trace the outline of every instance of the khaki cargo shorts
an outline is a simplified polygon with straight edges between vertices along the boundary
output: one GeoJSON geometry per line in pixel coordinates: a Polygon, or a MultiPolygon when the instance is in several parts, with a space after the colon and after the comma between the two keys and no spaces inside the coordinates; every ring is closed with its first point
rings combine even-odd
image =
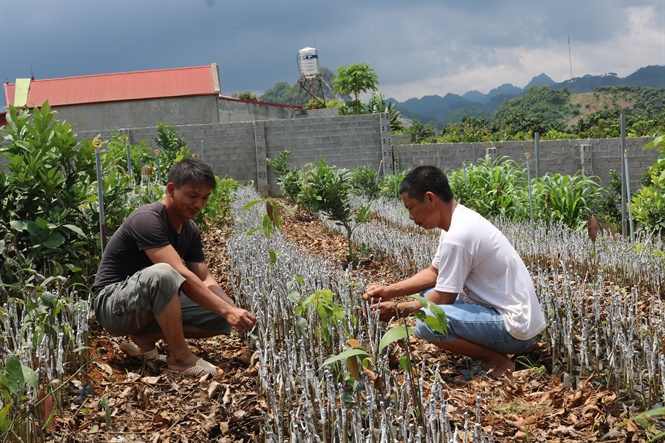
{"type": "MultiPolygon", "coordinates": [[[[140,331],[148,331],[160,329],[155,317],[166,308],[172,297],[180,288],[185,281],[184,277],[171,266],[164,263],[159,263],[148,267],[136,273],[123,281],[106,286],[94,297],[93,306],[98,323],[111,334],[117,336],[134,334],[140,331]]],[[[190,300],[186,295],[180,292],[179,298],[182,310],[183,325],[192,326],[218,334],[227,334],[231,333],[231,327],[224,319],[190,300]]]]}

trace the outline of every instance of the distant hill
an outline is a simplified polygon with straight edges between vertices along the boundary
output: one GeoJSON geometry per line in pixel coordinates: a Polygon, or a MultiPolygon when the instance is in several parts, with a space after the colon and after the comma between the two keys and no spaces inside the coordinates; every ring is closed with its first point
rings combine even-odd
{"type": "Polygon", "coordinates": [[[572,93],[577,94],[592,92],[598,87],[607,86],[634,86],[656,88],[665,88],[665,66],[648,66],[639,69],[625,78],[620,78],[614,72],[601,75],[587,75],[557,83],[544,73],[533,78],[523,89],[510,84],[503,84],[485,94],[475,90],[460,95],[448,93],[443,97],[436,95],[427,96],[420,98],[411,98],[402,103],[389,97],[388,102],[393,102],[396,108],[404,117],[439,126],[444,126],[449,123],[458,123],[465,116],[485,117],[490,118],[504,101],[514,98],[524,96],[532,86],[547,86],[555,90],[559,90],[565,87],[572,93]]]}

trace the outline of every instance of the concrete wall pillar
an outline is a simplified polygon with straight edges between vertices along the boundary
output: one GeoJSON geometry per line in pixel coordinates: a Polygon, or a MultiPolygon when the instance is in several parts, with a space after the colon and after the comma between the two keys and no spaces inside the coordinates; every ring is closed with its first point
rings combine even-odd
{"type": "Polygon", "coordinates": [[[584,175],[589,176],[593,175],[593,174],[592,144],[580,144],[580,169],[584,175]]]}
{"type": "Polygon", "coordinates": [[[256,160],[257,178],[256,182],[258,193],[263,197],[268,197],[268,175],[267,168],[266,145],[265,127],[263,121],[253,121],[256,160]]]}

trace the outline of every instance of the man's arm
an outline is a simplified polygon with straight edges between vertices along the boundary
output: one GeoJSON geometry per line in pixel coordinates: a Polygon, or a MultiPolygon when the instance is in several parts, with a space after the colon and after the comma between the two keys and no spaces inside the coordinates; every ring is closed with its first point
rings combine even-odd
{"type": "MultiPolygon", "coordinates": [[[[437,267],[431,266],[407,279],[397,283],[388,286],[376,285],[370,286],[365,293],[364,298],[380,301],[372,306],[380,310],[380,320],[387,321],[397,315],[405,317],[422,308],[422,304],[415,300],[411,300],[399,303],[387,301],[397,297],[416,294],[435,286],[438,273],[437,267]]],[[[457,294],[433,290],[425,297],[437,304],[451,304],[455,301],[457,294]]]]}
{"type": "MultiPolygon", "coordinates": [[[[170,265],[187,280],[183,285],[183,291],[191,300],[214,313],[226,319],[228,323],[239,331],[243,332],[252,328],[256,322],[254,315],[247,311],[236,307],[230,299],[220,296],[212,289],[208,287],[204,281],[208,281],[206,275],[203,281],[198,275],[187,267],[182,261],[179,255],[171,245],[147,249],[144,251],[153,263],[166,263],[170,265]]],[[[221,288],[217,286],[222,293],[221,288]]]]}
{"type": "Polygon", "coordinates": [[[230,305],[235,306],[235,302],[229,297],[214,278],[205,262],[187,262],[185,266],[189,269],[201,279],[206,287],[223,300],[230,305]]]}
{"type": "MultiPolygon", "coordinates": [[[[418,301],[414,299],[398,303],[391,301],[380,302],[373,305],[374,308],[379,309],[380,313],[380,319],[384,321],[388,321],[392,318],[398,315],[403,318],[422,308],[422,304],[418,301]]],[[[425,297],[438,305],[445,304],[453,304],[458,294],[433,290],[425,297]]]]}
{"type": "Polygon", "coordinates": [[[426,289],[433,287],[435,285],[438,271],[434,266],[430,266],[424,269],[407,279],[390,285],[372,285],[368,287],[363,297],[367,300],[372,300],[376,301],[381,300],[385,301],[397,297],[419,293],[426,289]]]}

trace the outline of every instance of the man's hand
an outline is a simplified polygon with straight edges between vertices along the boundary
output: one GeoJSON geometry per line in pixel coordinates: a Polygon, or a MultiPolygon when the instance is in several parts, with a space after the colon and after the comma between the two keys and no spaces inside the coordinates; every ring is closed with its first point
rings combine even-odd
{"type": "Polygon", "coordinates": [[[248,311],[240,308],[233,307],[226,317],[226,321],[232,326],[239,332],[246,332],[250,330],[254,327],[256,323],[256,319],[254,315],[248,311]]]}
{"type": "Polygon", "coordinates": [[[371,306],[372,309],[377,309],[380,311],[379,320],[387,322],[389,321],[397,316],[396,310],[397,304],[391,301],[386,301],[382,302],[376,303],[371,306]]]}
{"type": "Polygon", "coordinates": [[[380,312],[379,318],[383,321],[387,321],[398,316],[403,318],[408,316],[422,307],[420,303],[414,300],[405,302],[396,303],[392,301],[384,301],[376,303],[371,306],[372,309],[378,309],[380,312]]]}
{"type": "Polygon", "coordinates": [[[363,295],[363,299],[369,301],[385,301],[389,300],[394,297],[389,293],[388,286],[375,284],[368,287],[363,295]]]}

